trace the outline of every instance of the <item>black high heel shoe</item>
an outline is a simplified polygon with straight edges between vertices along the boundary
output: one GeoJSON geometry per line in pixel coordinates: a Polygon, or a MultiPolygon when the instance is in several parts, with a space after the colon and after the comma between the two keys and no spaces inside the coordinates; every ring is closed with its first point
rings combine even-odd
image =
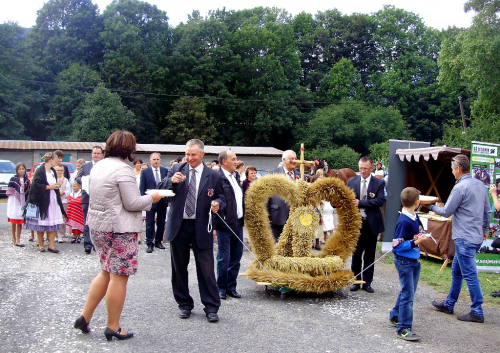
{"type": "Polygon", "coordinates": [[[120,327],[118,331],[116,331],[116,332],[107,327],[106,328],[103,335],[105,335],[107,340],[110,341],[111,341],[113,337],[115,337],[120,340],[124,340],[133,337],[133,333],[131,333],[131,332],[124,335],[120,335],[121,329],[120,327]]]}
{"type": "Polygon", "coordinates": [[[74,326],[74,328],[80,329],[83,333],[90,333],[91,331],[89,327],[89,323],[86,322],[84,316],[82,315],[75,321],[74,326]]]}

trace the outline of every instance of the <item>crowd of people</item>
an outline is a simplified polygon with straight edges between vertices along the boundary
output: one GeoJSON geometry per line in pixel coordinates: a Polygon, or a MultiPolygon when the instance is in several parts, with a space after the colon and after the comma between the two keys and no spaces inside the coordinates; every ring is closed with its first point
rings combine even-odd
{"type": "MultiPolygon", "coordinates": [[[[201,300],[208,322],[217,322],[220,303],[228,297],[241,298],[236,286],[243,251],[244,234],[245,194],[260,175],[254,166],[245,166],[230,149],[221,151],[217,159],[204,164],[204,143],[197,139],[188,140],[184,156],[171,161],[169,169],[162,167],[160,153],[151,153],[149,165],[132,156],[136,146],[135,136],[128,131],[116,131],[107,139],[105,150],[99,146],[92,148],[92,161],[77,160],[77,175],[71,175],[61,162],[65,154],[58,150],[43,156],[44,163],[35,171],[32,180],[28,179],[26,165],[18,163],[8,187],[7,217],[12,226],[12,239],[15,246],[22,247],[21,236],[22,225],[37,235],[39,252],[59,253],[54,241],[62,242],[69,231],[73,242],[80,242],[83,234],[85,253],[97,252],[102,269],[91,283],[85,305],[73,326],[85,333],[90,333],[90,322],[97,306],[105,297],[107,314],[107,324],[104,334],[107,340],[132,338],[134,334],[120,328],[120,318],[125,300],[128,278],[137,272],[137,260],[141,233],[145,222],[147,253],[152,253],[155,248],[165,250],[164,241],[169,241],[172,267],[171,279],[173,295],[178,305],[180,319],[188,319],[194,307],[188,284],[188,268],[190,252],[194,254],[201,300]],[[173,190],[175,196],[165,197],[161,189],[173,190]],[[215,239],[218,246],[215,269],[213,254],[215,239]]],[[[489,205],[484,185],[470,176],[467,156],[457,155],[452,161],[452,172],[457,180],[445,207],[429,206],[436,214],[453,217],[452,235],[456,250],[452,268],[452,282],[449,295],[444,302],[433,301],[432,305],[439,311],[452,315],[464,279],[467,284],[472,301],[470,313],[458,316],[458,320],[483,323],[482,294],[473,260],[489,224],[489,205]]],[[[358,161],[359,174],[349,179],[346,185],[354,191],[353,203],[359,210],[362,222],[359,239],[351,260],[351,269],[358,281],[349,288],[354,292],[362,289],[369,293],[375,292],[372,286],[377,238],[385,229],[380,208],[385,204],[386,193],[382,164],[364,156],[358,161]]],[[[413,314],[412,307],[420,272],[419,245],[428,239],[415,211],[419,204],[419,190],[407,187],[401,194],[403,209],[397,224],[393,244],[394,262],[399,274],[401,291],[389,316],[399,338],[414,342],[421,338],[412,329],[413,314]]],[[[324,200],[316,208],[321,220],[312,247],[319,251],[336,229],[336,205],[324,200]]],[[[280,197],[273,197],[268,201],[269,225],[277,243],[289,215],[289,207],[280,197]]],[[[294,151],[288,150],[282,154],[282,163],[267,173],[282,174],[294,182],[302,178],[294,163],[297,158],[294,151]]],[[[325,171],[320,168],[308,181],[313,183],[325,178],[325,171]]],[[[496,208],[500,209],[496,191],[492,189],[496,208]]]]}

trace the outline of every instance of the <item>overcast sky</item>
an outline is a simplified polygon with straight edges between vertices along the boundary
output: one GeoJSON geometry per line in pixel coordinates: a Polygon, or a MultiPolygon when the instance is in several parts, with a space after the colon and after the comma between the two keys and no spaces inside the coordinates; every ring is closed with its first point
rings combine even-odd
{"type": "MultiPolygon", "coordinates": [[[[472,13],[465,14],[463,8],[465,0],[349,0],[345,1],[333,0],[301,0],[250,0],[242,1],[214,0],[210,1],[204,0],[177,1],[155,0],[148,0],[150,4],[155,4],[162,10],[166,12],[169,19],[169,24],[175,27],[181,22],[187,22],[187,15],[191,14],[193,10],[199,10],[203,17],[211,10],[226,8],[226,10],[237,10],[262,6],[283,8],[293,15],[303,12],[314,14],[319,11],[336,8],[344,14],[359,13],[369,14],[381,10],[384,4],[389,4],[420,15],[426,25],[440,29],[455,25],[459,27],[469,27],[471,23],[472,13]]],[[[47,0],[0,0],[0,23],[11,21],[17,22],[23,27],[30,27],[35,24],[37,12],[47,0]]],[[[93,0],[93,3],[98,5],[102,12],[113,0],[93,0]]]]}

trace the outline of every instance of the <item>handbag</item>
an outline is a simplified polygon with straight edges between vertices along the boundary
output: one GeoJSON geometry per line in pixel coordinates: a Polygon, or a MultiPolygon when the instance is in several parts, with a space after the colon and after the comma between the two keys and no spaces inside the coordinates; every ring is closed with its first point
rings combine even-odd
{"type": "Polygon", "coordinates": [[[38,211],[39,213],[38,206],[37,206],[31,203],[28,203],[26,207],[26,217],[29,218],[38,218],[38,211]]]}
{"type": "Polygon", "coordinates": [[[500,237],[497,236],[492,242],[491,245],[492,248],[500,248],[500,237]]]}

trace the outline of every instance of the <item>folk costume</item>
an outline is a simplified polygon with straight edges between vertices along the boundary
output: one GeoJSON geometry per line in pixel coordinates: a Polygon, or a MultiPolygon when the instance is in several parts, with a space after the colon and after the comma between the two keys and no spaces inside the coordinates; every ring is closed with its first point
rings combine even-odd
{"type": "Polygon", "coordinates": [[[24,222],[23,211],[28,195],[30,187],[30,182],[27,176],[26,172],[23,178],[15,176],[10,179],[6,193],[8,197],[7,208],[7,214],[8,222],[15,224],[23,224],[24,222]]]}
{"type": "Polygon", "coordinates": [[[54,189],[47,190],[45,186],[55,184],[57,180],[55,169],[51,167],[50,172],[46,172],[45,166],[42,166],[35,171],[27,202],[35,205],[38,209],[38,218],[25,218],[26,229],[43,232],[50,232],[59,230],[64,222],[64,218],[66,215],[61,199],[59,191],[56,192],[54,189]]]}

